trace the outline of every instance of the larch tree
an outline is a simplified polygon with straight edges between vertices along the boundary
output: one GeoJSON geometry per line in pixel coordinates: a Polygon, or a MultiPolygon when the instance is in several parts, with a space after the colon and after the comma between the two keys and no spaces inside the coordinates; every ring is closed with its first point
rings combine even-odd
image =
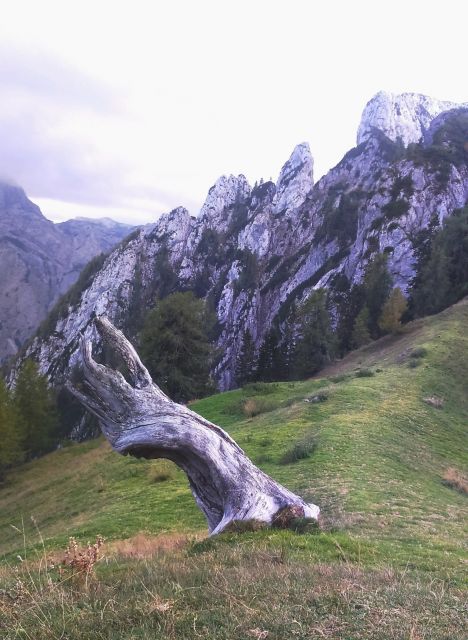
{"type": "Polygon", "coordinates": [[[378,323],[381,330],[384,334],[390,333],[395,334],[400,332],[402,328],[402,324],[401,320],[408,306],[406,298],[399,287],[393,289],[388,299],[384,305],[381,316],[380,317],[378,323]]]}

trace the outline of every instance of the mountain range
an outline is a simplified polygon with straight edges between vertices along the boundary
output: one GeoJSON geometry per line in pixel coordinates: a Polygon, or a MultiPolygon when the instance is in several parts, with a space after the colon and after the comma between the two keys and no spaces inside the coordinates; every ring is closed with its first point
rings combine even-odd
{"type": "Polygon", "coordinates": [[[0,281],[0,362],[15,354],[24,342],[36,329],[58,298],[74,284],[83,268],[93,257],[103,252],[107,252],[132,230],[132,226],[115,222],[109,218],[95,219],[79,218],[56,224],[45,218],[38,207],[29,200],[22,188],[5,183],[0,183],[0,271],[3,276],[0,281]]]}
{"type": "MultiPolygon", "coordinates": [[[[369,260],[378,253],[386,253],[393,284],[406,292],[414,272],[414,238],[436,215],[439,223],[468,202],[468,104],[458,105],[411,93],[396,95],[381,91],[366,104],[357,134],[357,145],[333,168],[315,184],[313,177],[313,158],[307,143],[299,144],[284,165],[276,183],[260,181],[251,187],[244,175],[222,176],[210,189],[199,215],[195,218],[182,206],[161,217],[155,224],[134,231],[109,254],[103,263],[95,266],[70,298],[63,300],[24,351],[22,357],[34,357],[54,385],[61,385],[76,362],[80,336],[93,334],[92,317],[104,314],[135,339],[146,312],[162,297],[175,290],[191,290],[207,300],[217,317],[217,345],[220,355],[213,372],[221,390],[235,387],[235,365],[245,329],[249,330],[258,348],[270,327],[276,325],[280,332],[291,304],[301,300],[317,287],[335,288],[360,282],[369,260]]],[[[67,270],[61,275],[64,290],[67,270]]]]}

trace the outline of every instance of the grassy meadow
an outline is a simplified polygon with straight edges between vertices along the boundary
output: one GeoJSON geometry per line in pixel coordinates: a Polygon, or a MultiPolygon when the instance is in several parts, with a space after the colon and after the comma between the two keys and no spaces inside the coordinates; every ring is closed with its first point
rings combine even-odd
{"type": "Polygon", "coordinates": [[[322,507],[321,529],[307,533],[267,530],[207,538],[205,522],[192,497],[184,474],[167,461],[147,461],[117,456],[103,439],[71,445],[17,469],[0,489],[0,636],[7,638],[142,638],[239,638],[448,639],[468,637],[466,622],[468,447],[468,303],[467,299],[437,316],[412,322],[400,336],[387,337],[355,352],[309,381],[252,385],[192,403],[191,408],[225,428],[256,463],[283,485],[322,507]],[[84,571],[65,554],[71,535],[80,546],[104,536],[98,559],[82,553],[84,571]]]}

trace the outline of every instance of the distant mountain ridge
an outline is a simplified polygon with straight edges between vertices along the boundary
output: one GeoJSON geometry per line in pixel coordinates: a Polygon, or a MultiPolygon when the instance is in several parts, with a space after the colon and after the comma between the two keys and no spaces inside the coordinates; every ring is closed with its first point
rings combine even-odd
{"type": "Polygon", "coordinates": [[[299,144],[283,167],[277,182],[262,182],[251,187],[244,176],[222,176],[210,190],[198,218],[193,218],[182,206],[161,217],[154,226],[137,231],[113,251],[80,294],[80,299],[54,319],[46,335],[37,336],[27,350],[54,384],[61,384],[76,361],[80,334],[91,335],[93,314],[104,314],[130,335],[136,336],[142,318],[158,296],[174,290],[190,290],[207,299],[217,315],[219,359],[213,372],[222,390],[235,386],[235,365],[245,329],[249,329],[258,348],[270,327],[275,324],[281,333],[289,307],[320,286],[334,290],[343,280],[350,285],[360,281],[368,261],[378,252],[386,252],[394,285],[406,290],[414,272],[414,236],[427,226],[435,213],[440,221],[468,201],[468,108],[414,94],[395,95],[380,92],[365,107],[359,128],[357,147],[347,152],[341,161],[314,185],[313,160],[308,144],[299,144]]]}
{"type": "Polygon", "coordinates": [[[22,188],[0,182],[0,272],[3,276],[0,280],[0,362],[16,353],[18,349],[36,329],[60,294],[64,293],[77,279],[82,268],[97,254],[107,252],[132,230],[131,226],[109,220],[77,219],[55,224],[43,216],[39,208],[28,199],[22,188]]]}

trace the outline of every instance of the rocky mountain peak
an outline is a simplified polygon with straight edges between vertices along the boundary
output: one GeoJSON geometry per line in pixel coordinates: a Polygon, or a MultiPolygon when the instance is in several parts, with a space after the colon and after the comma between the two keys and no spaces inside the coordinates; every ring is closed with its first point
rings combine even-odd
{"type": "Polygon", "coordinates": [[[245,176],[241,174],[237,176],[231,175],[228,176],[222,175],[209,190],[206,200],[201,209],[199,217],[206,223],[220,224],[222,226],[227,211],[236,203],[244,201],[250,194],[250,186],[245,176]]]}
{"type": "Polygon", "coordinates": [[[295,209],[303,202],[306,196],[313,187],[313,158],[308,143],[302,143],[296,146],[288,161],[282,167],[276,186],[275,210],[276,214],[287,209],[295,209]]]}
{"type": "Polygon", "coordinates": [[[396,94],[380,91],[367,104],[363,112],[357,136],[357,145],[365,142],[371,137],[374,129],[378,129],[394,142],[400,139],[406,147],[411,143],[417,143],[423,138],[434,118],[443,112],[461,106],[468,106],[466,104],[460,105],[447,101],[441,101],[421,94],[413,93],[396,94]]]}
{"type": "Polygon", "coordinates": [[[27,214],[43,219],[44,219],[39,208],[28,199],[23,189],[16,185],[1,181],[0,182],[0,216],[4,217],[9,216],[28,213],[27,214]]]}

